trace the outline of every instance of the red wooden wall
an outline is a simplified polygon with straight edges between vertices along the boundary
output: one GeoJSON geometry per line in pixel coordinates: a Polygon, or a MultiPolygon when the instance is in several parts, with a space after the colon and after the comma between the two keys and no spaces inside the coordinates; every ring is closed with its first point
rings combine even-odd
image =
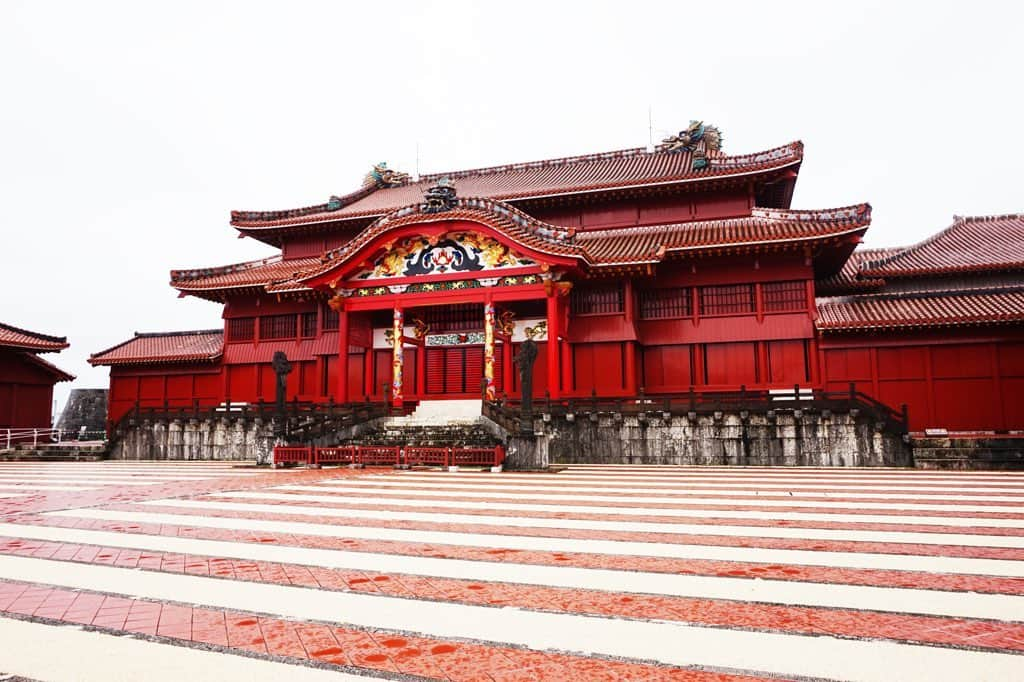
{"type": "Polygon", "coordinates": [[[529,210],[538,219],[554,224],[582,229],[602,229],[748,216],[753,204],[749,192],[743,188],[731,191],[709,192],[678,197],[621,200],[568,209],[539,207],[529,210]]]}
{"type": "Polygon", "coordinates": [[[55,380],[53,375],[18,352],[0,351],[0,428],[14,427],[23,428],[51,427],[51,419],[53,387],[55,380]]]}
{"type": "Polygon", "coordinates": [[[963,334],[951,333],[943,336],[911,336],[900,339],[898,335],[853,339],[827,339],[823,352],[826,389],[845,390],[852,381],[860,391],[898,409],[903,403],[908,405],[911,429],[944,428],[951,430],[1024,430],[1024,339],[973,339],[963,334]]]}
{"type": "Polygon", "coordinates": [[[196,400],[200,406],[219,405],[223,400],[223,375],[220,367],[213,365],[170,365],[162,367],[157,366],[143,367],[112,367],[111,374],[108,414],[109,419],[116,421],[133,408],[137,401],[140,406],[157,407],[166,404],[175,407],[192,406],[196,400]]]}

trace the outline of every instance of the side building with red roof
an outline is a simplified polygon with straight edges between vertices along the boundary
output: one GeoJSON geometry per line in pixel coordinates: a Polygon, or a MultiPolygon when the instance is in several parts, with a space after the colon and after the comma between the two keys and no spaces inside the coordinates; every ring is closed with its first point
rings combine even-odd
{"type": "Polygon", "coordinates": [[[818,320],[826,387],[837,388],[851,384],[890,405],[908,404],[911,429],[943,428],[952,431],[1024,431],[1024,214],[954,218],[953,224],[920,243],[905,248],[856,250],[839,274],[818,283],[818,320]]]}
{"type": "Polygon", "coordinates": [[[0,322],[0,448],[6,443],[6,430],[48,428],[52,427],[53,387],[57,382],[72,381],[74,377],[41,357],[41,354],[58,352],[70,346],[65,337],[52,336],[26,330],[0,322]]]}
{"type": "Polygon", "coordinates": [[[108,395],[108,414],[115,417],[123,415],[135,406],[206,407],[220,404],[224,399],[221,361],[223,354],[223,329],[157,333],[135,333],[133,338],[91,356],[89,361],[93,366],[110,366],[110,391],[108,395]]]}
{"type": "Polygon", "coordinates": [[[170,284],[182,294],[222,303],[222,330],[141,335],[91,357],[92,364],[111,366],[110,420],[117,422],[134,406],[273,402],[276,379],[269,361],[283,350],[293,366],[286,383],[288,400],[343,403],[385,401],[404,408],[423,400],[481,398],[515,405],[524,391],[514,361],[528,338],[536,344],[532,395],[557,403],[598,399],[630,401],[743,393],[743,399],[771,400],[779,391],[859,392],[899,412],[905,403],[913,428],[1024,429],[1024,415],[994,405],[1019,385],[1012,358],[1021,341],[1019,269],[1005,261],[1014,250],[991,246],[1010,239],[1020,251],[1019,217],[962,220],[924,244],[902,249],[856,250],[871,222],[871,207],[864,203],[812,211],[790,206],[804,151],[799,141],[753,154],[726,155],[716,129],[696,123],[652,150],[634,149],[410,178],[379,164],[357,190],[302,209],[231,212],[231,224],[240,234],[280,249],[274,257],[218,267],[172,270],[170,284]],[[981,375],[956,375],[944,358],[952,353],[986,362],[986,383],[970,383],[981,375]],[[967,389],[989,401],[958,412],[955,396],[967,389]]]}

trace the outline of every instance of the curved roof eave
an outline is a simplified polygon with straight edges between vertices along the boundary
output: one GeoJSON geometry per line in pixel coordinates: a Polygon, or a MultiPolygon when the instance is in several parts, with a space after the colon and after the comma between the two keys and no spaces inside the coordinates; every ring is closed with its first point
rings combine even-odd
{"type": "MultiPolygon", "coordinates": [[[[689,172],[659,178],[641,177],[634,180],[623,180],[511,192],[496,192],[487,196],[488,199],[512,202],[590,194],[620,190],[694,184],[716,180],[752,177],[801,165],[803,158],[803,144],[796,141],[782,146],[750,154],[732,156],[720,155],[712,158],[712,165],[694,175],[689,172]]],[[[379,217],[397,209],[399,204],[345,213],[346,208],[373,194],[399,188],[368,189],[364,187],[339,199],[342,205],[338,209],[329,210],[325,204],[284,211],[232,211],[231,225],[244,234],[327,223],[379,217]],[[276,216],[289,213],[298,213],[294,217],[276,216]],[[260,215],[276,217],[262,220],[260,215]],[[353,201],[346,203],[349,197],[358,197],[353,201]]],[[[644,149],[638,149],[528,164],[517,164],[446,174],[456,179],[478,178],[502,173],[553,167],[570,167],[574,164],[592,163],[618,158],[615,154],[630,154],[639,158],[664,156],[666,152],[647,153],[644,149]]],[[[398,188],[423,185],[445,174],[424,175],[418,183],[406,183],[398,188]]]]}

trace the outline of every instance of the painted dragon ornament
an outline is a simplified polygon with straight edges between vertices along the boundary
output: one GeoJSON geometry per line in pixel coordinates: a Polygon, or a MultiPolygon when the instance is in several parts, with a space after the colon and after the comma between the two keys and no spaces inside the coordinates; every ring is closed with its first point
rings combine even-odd
{"type": "Polygon", "coordinates": [[[703,121],[691,121],[688,127],[675,135],[664,139],[659,147],[659,151],[670,152],[690,151],[692,158],[691,167],[694,171],[708,167],[708,152],[716,153],[720,151],[722,146],[722,134],[716,126],[705,125],[703,121]]]}
{"type": "Polygon", "coordinates": [[[400,186],[406,184],[410,179],[410,174],[389,169],[386,162],[381,162],[373,166],[372,170],[364,177],[363,186],[375,185],[380,189],[400,186]]]}

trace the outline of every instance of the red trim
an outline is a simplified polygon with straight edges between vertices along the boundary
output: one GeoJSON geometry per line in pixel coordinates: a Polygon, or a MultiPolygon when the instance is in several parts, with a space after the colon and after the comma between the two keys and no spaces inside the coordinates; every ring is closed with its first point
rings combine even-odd
{"type": "Polygon", "coordinates": [[[347,298],[346,308],[351,311],[361,311],[393,309],[397,303],[410,308],[419,306],[446,305],[465,303],[484,303],[487,292],[491,292],[494,302],[540,299],[545,296],[543,283],[503,287],[481,288],[441,291],[443,292],[422,292],[347,298]]]}
{"type": "Polygon", "coordinates": [[[394,286],[418,283],[431,283],[464,280],[469,278],[520,276],[542,273],[542,269],[536,265],[511,268],[503,268],[473,272],[455,272],[448,274],[436,275],[354,279],[345,280],[344,286],[339,285],[339,288],[349,288],[354,289],[381,286],[394,286]]]}

